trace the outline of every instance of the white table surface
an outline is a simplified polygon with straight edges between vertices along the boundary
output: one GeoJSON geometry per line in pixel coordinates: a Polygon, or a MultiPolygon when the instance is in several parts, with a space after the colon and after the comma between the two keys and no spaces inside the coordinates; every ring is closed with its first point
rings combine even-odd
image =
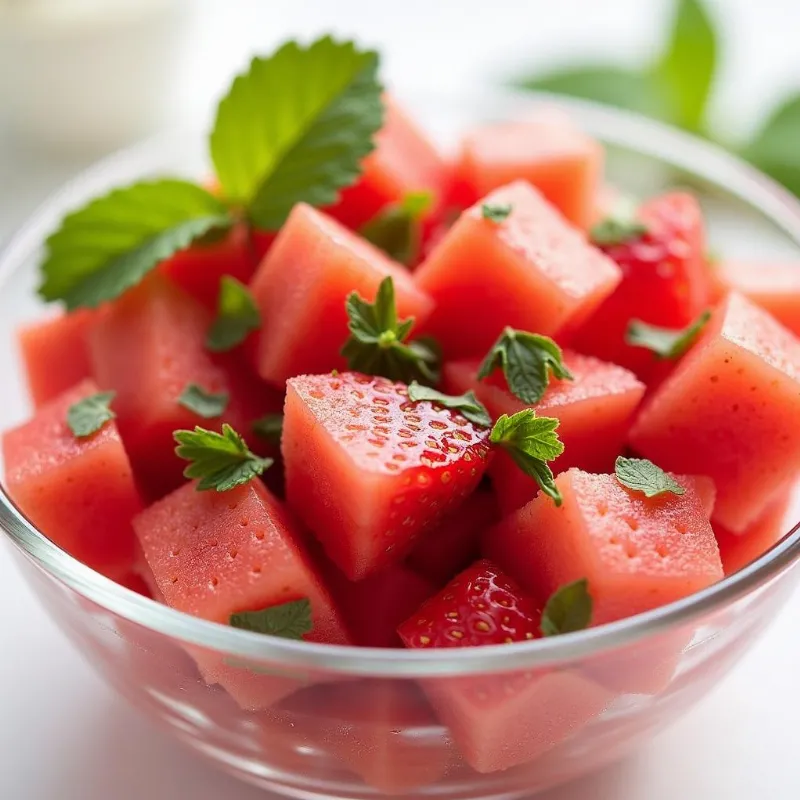
{"type": "MultiPolygon", "coordinates": [[[[377,43],[387,54],[388,79],[404,88],[456,88],[506,72],[508,64],[614,53],[629,57],[648,51],[663,4],[654,0],[613,0],[599,5],[585,0],[491,0],[462,0],[458,3],[416,0],[394,3],[359,0],[227,0],[223,3],[196,0],[193,43],[180,84],[181,114],[200,115],[250,49],[266,50],[288,33],[307,35],[332,27],[377,43]]],[[[0,800],[219,800],[262,800],[268,796],[214,771],[149,724],[106,688],[40,609],[1,546],[0,557],[0,800]]],[[[791,800],[800,796],[800,760],[797,755],[800,706],[800,641],[800,593],[734,672],[688,716],[642,749],[639,755],[583,782],[546,795],[546,800],[791,800]]],[[[716,0],[713,4],[730,32],[732,50],[716,115],[741,131],[752,125],[754,115],[797,78],[796,32],[800,23],[800,5],[784,0],[716,0]]],[[[0,241],[46,194],[83,165],[85,159],[65,160],[35,152],[0,133],[0,241]]]]}

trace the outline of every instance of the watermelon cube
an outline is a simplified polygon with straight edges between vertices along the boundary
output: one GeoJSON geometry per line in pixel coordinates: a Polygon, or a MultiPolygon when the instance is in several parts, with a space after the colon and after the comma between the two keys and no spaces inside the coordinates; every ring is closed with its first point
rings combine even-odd
{"type": "Polygon", "coordinates": [[[615,475],[592,475],[573,468],[555,478],[564,500],[559,508],[543,493],[486,533],[484,551],[539,598],[545,599],[566,583],[585,578],[594,602],[593,624],[601,624],[632,616],[692,594],[723,578],[718,547],[697,485],[709,482],[703,478],[679,476],[675,479],[686,489],[684,495],[666,494],[650,498],[621,486],[615,475]]]}
{"type": "Polygon", "coordinates": [[[350,580],[360,580],[404,558],[420,535],[435,528],[443,518],[473,492],[487,466],[489,429],[476,427],[458,413],[426,402],[410,403],[405,385],[356,373],[293,377],[288,381],[282,441],[286,478],[286,493],[289,504],[321,542],[330,557],[350,580]]]}
{"type": "Polygon", "coordinates": [[[628,441],[635,450],[668,471],[693,471],[711,477],[718,491],[713,520],[735,533],[742,533],[762,514],[800,467],[800,341],[767,313],[739,294],[732,293],[717,309],[698,342],[646,402],[631,431],[628,441]]]}
{"type": "Polygon", "coordinates": [[[576,128],[568,116],[549,110],[537,114],[525,121],[490,124],[471,131],[464,137],[456,170],[456,181],[471,189],[470,204],[490,192],[515,180],[522,179],[534,186],[572,224],[586,230],[593,221],[596,197],[603,170],[604,156],[602,146],[576,128]]]}
{"type": "Polygon", "coordinates": [[[349,335],[345,303],[348,295],[354,291],[370,301],[374,299],[381,281],[388,276],[393,277],[398,318],[414,317],[420,323],[431,311],[433,301],[414,285],[407,271],[376,248],[323,213],[301,203],[295,207],[254,277],[251,288],[260,309],[263,322],[256,355],[257,369],[262,378],[279,385],[293,375],[326,371],[335,368],[345,369],[346,365],[340,351],[349,335]]]}
{"type": "MultiPolygon", "coordinates": [[[[558,433],[565,446],[564,454],[550,465],[555,474],[575,466],[589,472],[607,472],[613,470],[614,461],[621,451],[636,410],[644,394],[645,387],[629,370],[569,351],[564,351],[564,363],[574,377],[573,381],[552,379],[541,401],[535,407],[537,413],[559,419],[558,433]]],[[[502,373],[496,371],[486,380],[477,380],[479,361],[457,361],[444,366],[444,379],[451,393],[460,394],[472,389],[494,418],[503,414],[512,415],[525,408],[525,404],[509,392],[502,373]]],[[[534,498],[538,490],[536,483],[523,473],[507,453],[497,453],[489,470],[502,512],[509,513],[521,507],[534,498]]]]}
{"type": "Polygon", "coordinates": [[[762,263],[724,260],[709,267],[714,285],[714,291],[717,297],[722,297],[731,291],[740,293],[768,312],[777,320],[796,335],[800,337],[800,263],[780,262],[770,262],[762,263]]]}
{"type": "MultiPolygon", "coordinates": [[[[318,570],[301,543],[301,530],[283,506],[258,479],[227,492],[198,492],[191,482],[144,510],[132,523],[163,601],[172,608],[209,621],[227,624],[233,613],[260,610],[306,597],[311,603],[313,630],[303,638],[309,641],[342,644],[352,641],[318,570]]],[[[266,708],[302,683],[293,675],[260,674],[242,665],[226,662],[218,653],[196,649],[192,652],[207,683],[220,683],[245,709],[266,708]]]]}
{"type": "Polygon", "coordinates": [[[356,183],[341,192],[338,202],[327,210],[330,215],[349,228],[357,230],[370,220],[387,205],[401,202],[408,194],[426,192],[432,195],[431,213],[435,213],[444,196],[449,178],[449,167],[433,144],[392,97],[385,96],[385,122],[375,139],[376,149],[362,162],[362,174],[356,183]]]}
{"type": "Polygon", "coordinates": [[[120,579],[132,571],[135,555],[135,539],[130,519],[141,510],[141,502],[128,458],[114,420],[106,422],[99,431],[87,437],[77,438],[66,424],[69,407],[100,390],[88,379],[41,407],[30,421],[5,433],[2,442],[5,467],[5,487],[12,500],[32,523],[53,542],[90,567],[113,579],[120,579]]]}
{"type": "Polygon", "coordinates": [[[218,429],[224,420],[250,440],[250,422],[281,404],[275,392],[247,373],[230,353],[214,357],[205,349],[204,340],[211,321],[209,313],[194,299],[163,277],[156,275],[122,297],[107,309],[92,330],[90,341],[94,372],[99,386],[116,392],[115,404],[120,430],[140,484],[150,497],[159,497],[181,485],[185,463],[175,456],[173,432],[178,429],[190,429],[197,425],[218,429]],[[209,392],[229,394],[228,407],[220,418],[204,419],[177,402],[183,391],[192,382],[209,392]]]}
{"type": "Polygon", "coordinates": [[[86,309],[81,309],[70,313],[58,315],[23,327],[18,331],[18,340],[30,395],[36,409],[92,375],[92,370],[87,337],[98,316],[98,312],[86,309]]]}
{"type": "Polygon", "coordinates": [[[482,201],[465,211],[414,274],[416,285],[432,297],[437,306],[423,329],[438,339],[446,356],[453,358],[484,356],[505,326],[550,335],[578,325],[611,293],[622,277],[619,268],[566,222],[533,187],[521,180],[488,194],[482,201]],[[483,217],[483,205],[512,208],[507,218],[499,223],[483,217]]]}

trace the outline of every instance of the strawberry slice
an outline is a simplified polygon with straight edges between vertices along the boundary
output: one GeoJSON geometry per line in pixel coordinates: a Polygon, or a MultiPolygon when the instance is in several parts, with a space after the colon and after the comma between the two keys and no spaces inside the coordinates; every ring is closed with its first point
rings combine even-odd
{"type": "Polygon", "coordinates": [[[288,379],[282,441],[288,502],[325,547],[328,554],[350,580],[360,580],[390,564],[402,560],[422,533],[435,527],[444,516],[473,492],[486,468],[489,454],[489,430],[472,423],[459,413],[425,401],[411,402],[406,385],[357,373],[314,375],[288,379]]]}

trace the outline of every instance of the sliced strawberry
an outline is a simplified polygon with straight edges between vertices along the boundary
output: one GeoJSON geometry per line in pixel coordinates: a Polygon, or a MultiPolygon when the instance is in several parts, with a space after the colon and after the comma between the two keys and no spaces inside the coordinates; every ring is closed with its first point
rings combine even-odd
{"type": "Polygon", "coordinates": [[[487,467],[489,429],[476,426],[457,412],[439,407],[427,401],[409,402],[406,386],[383,378],[350,373],[292,377],[288,382],[281,450],[285,460],[287,500],[324,546],[329,556],[351,580],[360,580],[405,557],[420,534],[435,527],[445,515],[471,494],[487,467]]]}

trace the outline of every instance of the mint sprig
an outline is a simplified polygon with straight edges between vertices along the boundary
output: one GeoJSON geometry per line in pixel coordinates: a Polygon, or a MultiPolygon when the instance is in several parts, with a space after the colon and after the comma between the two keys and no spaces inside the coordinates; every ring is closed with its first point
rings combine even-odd
{"type": "Polygon", "coordinates": [[[648,227],[642,222],[632,218],[610,216],[595,224],[590,231],[590,240],[595,246],[607,247],[625,244],[638,239],[648,233],[648,227]]]}
{"type": "Polygon", "coordinates": [[[229,424],[224,423],[221,434],[198,426],[192,431],[186,430],[175,431],[173,435],[178,445],[174,451],[179,457],[190,462],[183,473],[186,478],[198,480],[197,491],[215,490],[219,492],[228,491],[257,477],[273,464],[273,460],[268,458],[260,458],[250,451],[244,440],[229,424]]]}
{"type": "Polygon", "coordinates": [[[632,490],[641,492],[648,498],[654,497],[664,493],[671,493],[683,496],[685,489],[667,473],[648,459],[630,458],[621,456],[616,459],[615,466],[615,474],[620,484],[632,490]]]}
{"type": "Polygon", "coordinates": [[[226,275],[220,280],[217,315],[206,337],[206,348],[212,352],[225,352],[241,344],[249,334],[261,327],[261,316],[252,294],[246,286],[233,277],[226,275]]]}
{"type": "Polygon", "coordinates": [[[434,384],[438,381],[440,355],[430,343],[424,340],[407,341],[415,319],[411,318],[399,321],[397,317],[393,279],[389,275],[381,282],[374,302],[370,303],[355,292],[350,294],[346,302],[350,336],[340,352],[347,360],[349,369],[371,375],[378,375],[406,383],[416,380],[428,384],[434,384]]]}
{"type": "Polygon", "coordinates": [[[551,374],[560,380],[573,380],[573,376],[563,362],[563,354],[559,346],[548,337],[517,330],[507,326],[479,367],[478,378],[482,380],[487,378],[497,369],[502,369],[510,392],[523,402],[530,405],[538,403],[542,398],[549,384],[551,374]]]}
{"type": "Polygon", "coordinates": [[[178,399],[178,403],[199,416],[207,419],[218,418],[224,413],[229,401],[229,395],[225,393],[212,393],[197,384],[189,383],[184,389],[178,399]]]}
{"type": "Polygon", "coordinates": [[[631,320],[626,331],[625,340],[627,344],[648,349],[654,353],[658,359],[664,360],[668,359],[672,360],[682,357],[694,344],[711,318],[711,310],[706,310],[692,323],[684,329],[669,329],[651,325],[640,320],[631,320]]]}
{"type": "Polygon", "coordinates": [[[363,237],[381,249],[392,259],[406,266],[413,265],[419,254],[422,237],[422,221],[434,199],[429,192],[410,193],[399,204],[387,206],[361,228],[360,232],[363,237]]]}
{"type": "Polygon", "coordinates": [[[563,500],[548,463],[563,454],[564,446],[555,432],[559,425],[559,419],[544,417],[538,417],[533,409],[525,409],[509,417],[504,414],[496,421],[490,436],[490,441],[506,451],[520,468],[530,477],[535,480],[543,492],[554,500],[556,506],[560,506],[563,500]]]}
{"type": "Polygon", "coordinates": [[[86,438],[100,430],[107,422],[116,418],[116,414],[111,410],[110,405],[116,394],[113,390],[91,395],[71,405],[67,412],[67,423],[75,438],[86,438]]]}
{"type": "Polygon", "coordinates": [[[540,627],[542,634],[546,637],[574,632],[583,630],[589,626],[593,608],[593,602],[588,590],[588,580],[581,579],[561,587],[551,595],[546,604],[542,615],[540,627]]]}
{"type": "Polygon", "coordinates": [[[337,42],[328,35],[307,46],[288,41],[268,58],[254,58],[246,72],[235,79],[228,94],[220,102],[210,141],[211,156],[224,195],[232,205],[245,208],[248,217],[259,229],[278,230],[295,204],[302,201],[320,207],[335,202],[338,191],[354,182],[360,173],[362,159],[374,148],[373,137],[383,123],[382,88],[377,78],[378,58],[375,52],[360,50],[353,42],[337,42]]]}
{"type": "Polygon", "coordinates": [[[256,611],[249,611],[232,614],[229,619],[230,625],[236,628],[293,640],[300,640],[306,635],[312,632],[313,627],[310,601],[306,597],[298,600],[288,602],[256,611]]]}
{"type": "Polygon", "coordinates": [[[457,411],[468,420],[479,427],[489,427],[492,423],[491,417],[486,409],[472,391],[456,396],[447,395],[427,386],[421,385],[415,381],[408,386],[408,398],[413,402],[428,401],[434,404],[457,411]]]}
{"type": "Polygon", "coordinates": [[[481,215],[483,219],[499,224],[507,219],[510,215],[513,209],[512,204],[494,204],[484,203],[481,207],[481,215]]]}
{"type": "Polygon", "coordinates": [[[270,413],[252,422],[251,427],[254,433],[264,440],[273,444],[280,444],[283,426],[283,414],[279,413],[270,413]]]}

